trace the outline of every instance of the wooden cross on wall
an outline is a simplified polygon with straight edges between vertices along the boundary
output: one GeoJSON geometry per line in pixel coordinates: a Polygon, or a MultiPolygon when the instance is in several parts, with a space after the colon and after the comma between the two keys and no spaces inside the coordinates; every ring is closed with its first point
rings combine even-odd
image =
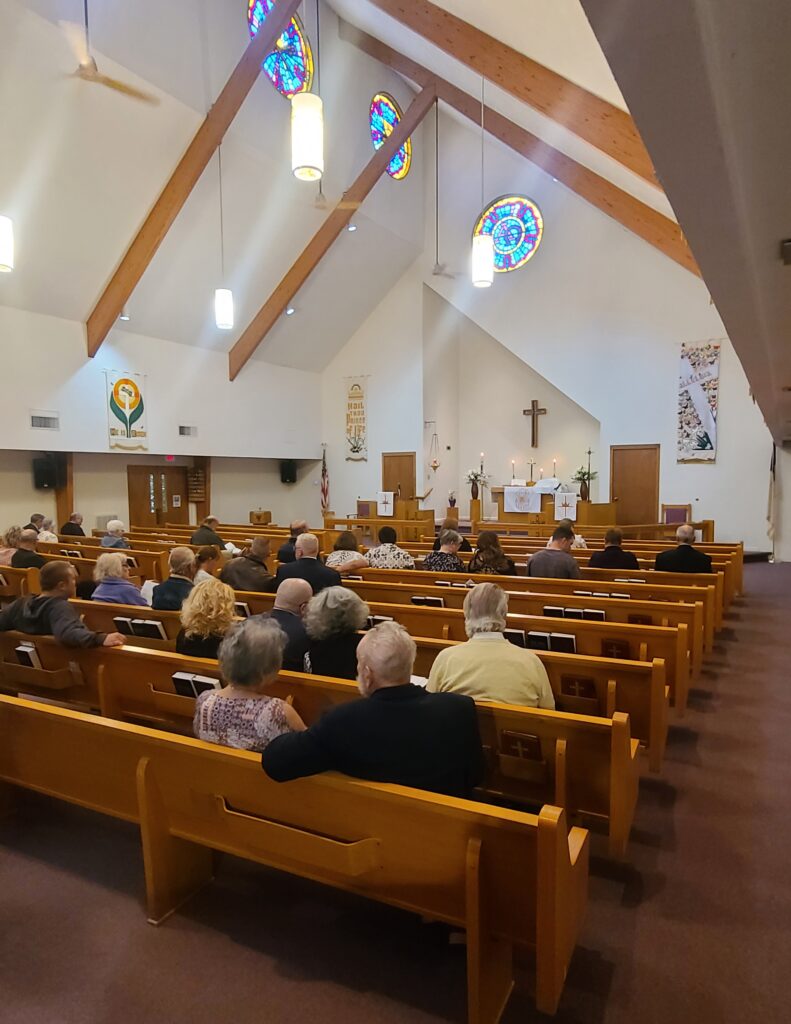
{"type": "Polygon", "coordinates": [[[532,400],[530,409],[523,410],[523,415],[531,417],[532,436],[531,441],[531,446],[535,448],[539,447],[538,430],[538,416],[548,413],[546,408],[539,408],[539,402],[536,400],[532,400]]]}

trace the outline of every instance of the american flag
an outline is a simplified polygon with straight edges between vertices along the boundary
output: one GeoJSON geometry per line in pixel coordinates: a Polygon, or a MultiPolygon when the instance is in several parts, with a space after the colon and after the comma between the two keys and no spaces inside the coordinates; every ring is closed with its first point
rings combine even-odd
{"type": "Polygon", "coordinates": [[[321,485],[320,483],[321,497],[321,503],[322,513],[329,511],[329,479],[326,460],[326,450],[324,450],[322,460],[321,485]]]}

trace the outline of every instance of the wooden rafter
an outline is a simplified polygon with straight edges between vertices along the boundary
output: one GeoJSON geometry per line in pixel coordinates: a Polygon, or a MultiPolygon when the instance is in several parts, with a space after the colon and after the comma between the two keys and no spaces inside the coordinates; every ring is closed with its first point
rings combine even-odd
{"type": "Polygon", "coordinates": [[[434,103],[436,96],[433,84],[427,84],[413,100],[395,129],[380,148],[376,150],[353,184],[345,193],[230,351],[229,356],[229,376],[233,381],[252,356],[278,319],[358,209],[386,169],[394,155],[418,126],[434,103]]]}
{"type": "Polygon", "coordinates": [[[552,119],[652,184],[659,186],[652,162],[633,120],[627,112],[593,94],[507,45],[432,3],[418,0],[370,0],[372,3],[406,27],[515,97],[552,119]]]}
{"type": "Polygon", "coordinates": [[[89,356],[94,357],[122,310],[217,148],[259,75],[262,62],[273,49],[299,5],[300,0],[278,0],[261,28],[249,44],[218,98],[210,110],[125,254],[87,320],[87,343],[89,356]]]}
{"type": "MultiPolygon", "coordinates": [[[[678,224],[502,115],[487,106],[484,113],[485,130],[515,151],[528,159],[588,202],[689,271],[700,276],[700,271],[678,224]]],[[[481,123],[481,105],[479,101],[385,44],[342,22],[340,35],[368,54],[424,88],[434,85],[438,98],[477,124],[481,123]]]]}

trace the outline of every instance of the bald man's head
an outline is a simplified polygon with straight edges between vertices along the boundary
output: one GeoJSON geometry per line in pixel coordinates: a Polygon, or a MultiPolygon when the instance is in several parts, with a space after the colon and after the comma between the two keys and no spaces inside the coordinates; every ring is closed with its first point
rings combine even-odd
{"type": "Polygon", "coordinates": [[[293,613],[302,616],[307,605],[313,594],[311,586],[307,581],[302,579],[293,578],[284,580],[278,587],[274,604],[275,608],[293,613]]]}
{"type": "Polygon", "coordinates": [[[295,554],[297,559],[302,557],[315,558],[318,556],[319,548],[318,538],[313,534],[309,533],[303,533],[297,539],[295,547],[295,554]]]}
{"type": "Polygon", "coordinates": [[[679,526],[676,532],[676,536],[679,544],[692,544],[695,538],[695,530],[690,524],[684,524],[679,526]]]}

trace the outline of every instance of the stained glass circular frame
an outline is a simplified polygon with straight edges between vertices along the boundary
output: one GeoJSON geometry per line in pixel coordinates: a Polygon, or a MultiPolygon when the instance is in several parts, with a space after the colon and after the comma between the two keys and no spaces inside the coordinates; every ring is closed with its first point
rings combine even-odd
{"type": "MultiPolygon", "coordinates": [[[[380,91],[372,99],[369,110],[369,124],[372,142],[375,149],[380,149],[403,116],[399,105],[391,95],[380,91]]],[[[396,180],[403,180],[409,172],[412,159],[412,142],[410,136],[388,164],[387,173],[396,180]]]]}
{"type": "MultiPolygon", "coordinates": [[[[299,18],[295,15],[277,42],[276,47],[265,59],[262,64],[262,69],[278,91],[285,97],[289,99],[298,93],[310,91],[313,79],[314,63],[312,49],[299,18]]],[[[248,30],[251,39],[255,37],[262,24],[274,6],[274,0],[248,0],[248,30]]]]}
{"type": "Polygon", "coordinates": [[[494,272],[504,273],[518,269],[534,256],[543,238],[543,218],[540,210],[535,202],[523,195],[505,195],[495,200],[481,213],[472,234],[491,234],[494,240],[494,272]]]}

